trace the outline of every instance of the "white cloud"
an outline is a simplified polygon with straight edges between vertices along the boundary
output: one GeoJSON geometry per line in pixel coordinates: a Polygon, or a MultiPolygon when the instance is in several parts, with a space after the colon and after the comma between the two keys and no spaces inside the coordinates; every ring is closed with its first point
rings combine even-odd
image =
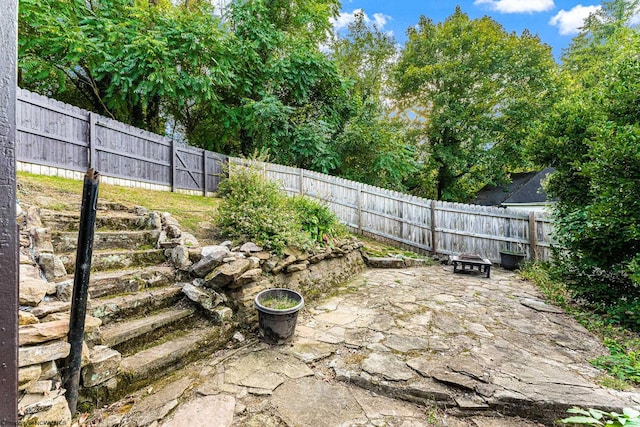
{"type": "Polygon", "coordinates": [[[373,16],[374,23],[376,24],[379,29],[381,29],[386,25],[387,21],[390,17],[381,13],[375,13],[373,16]]]}
{"type": "Polygon", "coordinates": [[[638,6],[638,7],[635,14],[632,16],[629,22],[632,25],[640,25],[640,6],[638,6]]]}
{"type": "Polygon", "coordinates": [[[554,0],[475,0],[473,5],[486,5],[491,9],[503,13],[532,13],[549,11],[555,7],[554,0]]]}
{"type": "Polygon", "coordinates": [[[571,35],[578,34],[581,28],[584,24],[585,19],[591,14],[597,12],[601,7],[600,5],[596,6],[584,6],[579,4],[568,11],[564,10],[560,10],[556,15],[551,18],[549,24],[553,26],[557,26],[561,35],[571,35]]]}
{"type": "Polygon", "coordinates": [[[392,19],[391,17],[382,13],[374,13],[372,19],[361,9],[356,9],[351,12],[341,12],[338,17],[334,19],[332,17],[331,21],[334,27],[334,31],[339,31],[346,28],[351,23],[355,21],[355,16],[358,14],[364,14],[364,22],[367,24],[375,24],[379,30],[382,30],[388,21],[392,19]]]}

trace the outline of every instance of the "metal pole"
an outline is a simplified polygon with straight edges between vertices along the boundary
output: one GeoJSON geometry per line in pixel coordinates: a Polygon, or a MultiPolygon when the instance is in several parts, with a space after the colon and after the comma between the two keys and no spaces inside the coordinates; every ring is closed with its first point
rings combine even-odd
{"type": "Polygon", "coordinates": [[[85,175],[82,202],[78,240],[72,301],[69,328],[68,340],[71,346],[69,355],[67,359],[64,386],[66,390],[66,396],[72,416],[75,414],[77,405],[81,363],[81,356],[83,344],[86,310],[93,244],[98,193],[99,174],[90,168],[85,175]]]}
{"type": "Polygon", "coordinates": [[[0,59],[0,123],[0,304],[0,425],[18,425],[18,296],[19,292],[18,245],[19,240],[16,219],[16,125],[17,50],[18,8],[18,0],[0,0],[0,59]]]}

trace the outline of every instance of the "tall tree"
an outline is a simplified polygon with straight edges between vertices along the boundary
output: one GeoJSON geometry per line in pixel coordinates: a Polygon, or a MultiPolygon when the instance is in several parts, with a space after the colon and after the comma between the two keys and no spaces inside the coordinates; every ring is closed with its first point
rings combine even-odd
{"type": "Polygon", "coordinates": [[[421,153],[424,170],[422,175],[433,180],[434,194],[438,199],[464,201],[486,184],[499,182],[505,179],[510,171],[528,166],[521,141],[526,137],[530,121],[550,106],[554,98],[557,77],[556,66],[549,47],[527,31],[519,35],[508,33],[496,22],[488,17],[472,20],[458,8],[445,22],[436,24],[422,15],[417,27],[408,29],[408,40],[396,71],[397,95],[406,117],[418,130],[415,142],[421,153]]]}
{"type": "Polygon", "coordinates": [[[216,99],[216,88],[231,85],[224,33],[218,19],[212,15],[210,7],[204,2],[192,3],[188,6],[175,6],[167,0],[152,2],[134,2],[126,0],[97,0],[89,2],[78,0],[25,0],[20,3],[20,84],[24,87],[82,106],[105,115],[157,133],[164,133],[162,109],[170,105],[174,110],[185,109],[191,104],[216,99]]]}
{"type": "Polygon", "coordinates": [[[406,129],[402,122],[391,117],[390,80],[390,75],[399,50],[393,37],[365,19],[366,15],[361,11],[355,15],[354,21],[347,26],[347,33],[343,36],[336,35],[331,45],[331,57],[336,63],[343,76],[350,80],[349,92],[353,113],[335,140],[338,153],[337,167],[333,172],[339,176],[373,185],[400,190],[404,189],[403,181],[416,171],[413,147],[406,142],[406,129]]]}
{"type": "Polygon", "coordinates": [[[585,21],[580,32],[572,41],[569,47],[564,51],[562,59],[563,69],[567,72],[566,76],[570,78],[589,72],[594,67],[606,64],[611,59],[614,53],[606,44],[607,40],[616,35],[627,31],[632,24],[632,19],[640,14],[640,0],[605,0],[597,11],[591,14],[585,21]]]}
{"type": "Polygon", "coordinates": [[[395,39],[391,34],[385,32],[374,23],[368,23],[364,11],[359,11],[355,13],[353,22],[349,23],[347,27],[347,32],[344,36],[336,35],[331,45],[331,56],[337,64],[343,76],[353,81],[352,96],[356,96],[363,101],[371,99],[379,102],[384,101],[389,94],[389,79],[398,51],[395,39]]]}
{"type": "Polygon", "coordinates": [[[333,137],[341,128],[348,114],[348,102],[345,84],[333,62],[319,50],[319,44],[325,41],[329,25],[329,19],[337,13],[339,3],[333,0],[315,1],[302,0],[288,1],[247,0],[231,2],[228,18],[232,31],[235,58],[236,86],[222,95],[233,114],[229,131],[234,133],[240,142],[240,151],[245,155],[257,150],[269,150],[274,160],[291,165],[327,172],[335,167],[337,155],[332,143],[333,137]]]}
{"type": "Polygon", "coordinates": [[[555,209],[557,238],[566,251],[556,260],[566,281],[582,298],[610,307],[618,319],[636,328],[640,325],[640,65],[640,29],[628,26],[629,13],[618,13],[624,4],[637,6],[637,2],[607,2],[599,15],[609,18],[594,22],[578,36],[565,56],[565,73],[572,82],[567,95],[542,121],[536,133],[535,153],[538,161],[556,167],[557,171],[548,179],[547,192],[558,199],[555,209]],[[583,42],[598,39],[592,46],[583,42]],[[594,52],[607,52],[601,56],[594,52]]]}

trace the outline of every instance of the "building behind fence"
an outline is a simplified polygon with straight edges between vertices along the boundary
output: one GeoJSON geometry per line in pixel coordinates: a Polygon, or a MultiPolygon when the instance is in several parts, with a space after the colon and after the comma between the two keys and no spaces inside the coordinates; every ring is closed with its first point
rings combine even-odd
{"type": "MultiPolygon", "coordinates": [[[[17,156],[19,169],[35,173],[81,178],[88,167],[93,167],[104,177],[103,182],[158,190],[183,191],[208,195],[215,192],[227,162],[248,163],[240,159],[176,143],[172,140],[18,88],[17,123],[18,127],[17,156]]],[[[552,220],[541,213],[525,213],[501,208],[434,201],[306,170],[267,163],[253,162],[266,172],[267,177],[279,181],[290,195],[302,194],[323,200],[351,230],[362,234],[385,239],[424,252],[444,254],[474,253],[498,262],[500,250],[520,250],[526,252],[529,258],[547,260],[550,255],[552,220]]]]}

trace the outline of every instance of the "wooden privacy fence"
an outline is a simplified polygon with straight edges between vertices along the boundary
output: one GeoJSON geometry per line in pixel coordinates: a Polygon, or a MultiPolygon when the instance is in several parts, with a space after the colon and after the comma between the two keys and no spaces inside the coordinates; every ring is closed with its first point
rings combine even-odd
{"type": "MultiPolygon", "coordinates": [[[[530,259],[548,260],[550,253],[552,222],[547,216],[499,208],[460,204],[428,200],[311,171],[267,163],[253,162],[263,169],[267,177],[279,181],[290,195],[305,194],[325,201],[343,222],[353,231],[399,243],[424,252],[444,254],[475,253],[499,262],[499,251],[505,249],[523,249],[530,259]]],[[[243,163],[247,161],[200,149],[177,144],[172,140],[18,88],[16,159],[22,162],[81,172],[92,166],[104,176],[158,185],[171,190],[179,189],[200,192],[204,195],[216,191],[226,162],[243,163]]]]}
{"type": "Polygon", "coordinates": [[[174,190],[179,189],[201,192],[205,195],[216,190],[228,156],[201,149],[178,144],[171,139],[130,126],[64,103],[18,88],[16,157],[18,161],[82,172],[91,166],[104,176],[166,186],[174,190]]]}
{"type": "MultiPolygon", "coordinates": [[[[501,250],[523,250],[529,259],[548,260],[550,255],[552,220],[544,214],[532,212],[524,213],[520,211],[499,208],[429,200],[307,170],[261,162],[251,162],[263,170],[268,178],[279,181],[288,194],[295,196],[301,194],[323,200],[352,231],[396,242],[424,252],[444,254],[474,253],[499,263],[501,250]]],[[[245,164],[250,162],[236,158],[229,158],[234,163],[245,164]]]]}

